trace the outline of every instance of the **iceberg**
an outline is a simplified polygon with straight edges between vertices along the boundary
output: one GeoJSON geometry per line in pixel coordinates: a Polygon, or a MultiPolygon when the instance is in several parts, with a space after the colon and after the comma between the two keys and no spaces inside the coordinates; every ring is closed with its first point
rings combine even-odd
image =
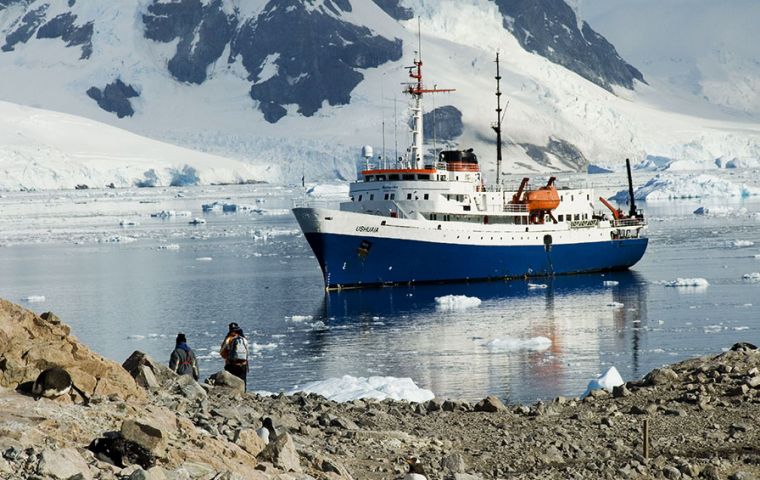
{"type": "Polygon", "coordinates": [[[582,396],[582,398],[587,396],[594,390],[603,389],[609,392],[612,392],[613,388],[624,384],[624,382],[616,367],[612,366],[606,371],[595,379],[591,380],[588,385],[586,390],[582,396]]]}
{"type": "Polygon", "coordinates": [[[448,296],[436,297],[435,299],[436,305],[436,309],[443,311],[464,310],[470,308],[478,307],[481,303],[480,299],[476,297],[470,297],[463,295],[446,295],[448,296]]]}
{"type": "Polygon", "coordinates": [[[297,392],[314,393],[321,395],[330,400],[338,402],[347,402],[357,399],[367,398],[378,400],[384,400],[389,398],[395,400],[405,400],[413,402],[425,402],[435,397],[432,391],[424,389],[418,387],[411,378],[399,378],[387,376],[355,377],[348,375],[338,378],[333,378],[308,383],[287,393],[291,395],[297,392]]]}

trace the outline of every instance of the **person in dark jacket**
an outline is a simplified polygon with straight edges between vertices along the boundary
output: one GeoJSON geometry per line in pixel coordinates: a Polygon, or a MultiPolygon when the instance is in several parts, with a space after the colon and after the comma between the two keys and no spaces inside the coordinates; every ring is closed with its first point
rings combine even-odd
{"type": "Polygon", "coordinates": [[[220,350],[221,357],[225,359],[225,365],[224,369],[242,380],[247,390],[248,356],[248,343],[242,329],[235,322],[229,323],[229,330],[227,335],[222,343],[220,350]]]}
{"type": "Polygon", "coordinates": [[[179,333],[176,339],[176,345],[174,350],[171,354],[169,368],[173,371],[180,375],[191,375],[197,381],[199,378],[199,372],[197,360],[195,355],[191,348],[187,345],[187,341],[186,337],[183,333],[179,333]]]}

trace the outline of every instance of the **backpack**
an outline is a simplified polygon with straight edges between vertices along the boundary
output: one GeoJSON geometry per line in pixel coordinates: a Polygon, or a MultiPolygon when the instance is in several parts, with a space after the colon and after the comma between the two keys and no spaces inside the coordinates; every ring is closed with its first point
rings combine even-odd
{"type": "Polygon", "coordinates": [[[240,336],[236,336],[231,342],[229,346],[229,352],[226,360],[237,361],[247,361],[248,355],[246,342],[244,338],[240,336]]]}

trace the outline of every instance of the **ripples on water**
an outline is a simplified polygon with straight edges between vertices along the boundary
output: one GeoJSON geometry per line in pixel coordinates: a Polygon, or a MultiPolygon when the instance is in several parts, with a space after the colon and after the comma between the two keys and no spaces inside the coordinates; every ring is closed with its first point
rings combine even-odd
{"type": "Polygon", "coordinates": [[[257,390],[287,390],[309,381],[344,375],[411,377],[419,386],[433,390],[438,396],[474,399],[493,393],[514,402],[582,393],[589,379],[614,364],[626,380],[640,377],[652,368],[695,355],[717,352],[738,340],[759,341],[760,283],[741,279],[743,274],[760,271],[760,225],[758,201],[735,204],[747,211],[723,217],[697,217],[691,214],[699,203],[685,201],[643,206],[650,218],[650,248],[642,261],[629,272],[496,282],[371,289],[324,294],[320,270],[288,209],[295,189],[253,186],[185,189],[184,198],[175,198],[177,190],[142,190],[105,198],[101,192],[10,194],[0,200],[0,270],[0,296],[16,301],[31,295],[45,295],[45,302],[26,305],[38,312],[53,310],[72,326],[75,334],[98,352],[121,363],[136,348],[167,362],[176,333],[183,330],[199,355],[204,376],[222,368],[216,352],[230,320],[243,325],[255,351],[248,385],[257,390]],[[150,218],[148,213],[164,209],[191,210],[200,217],[200,203],[228,198],[240,203],[256,204],[266,212],[206,215],[207,225],[192,228],[184,217],[164,221],[150,218]],[[465,295],[483,300],[479,306],[462,310],[441,310],[434,298],[449,295],[465,295]],[[705,277],[711,285],[705,288],[669,288],[660,283],[679,277],[705,277]],[[136,218],[140,225],[126,230],[117,226],[120,217],[136,218]],[[179,250],[158,250],[165,244],[179,244],[179,250]],[[736,240],[758,242],[741,248],[736,240]]]}

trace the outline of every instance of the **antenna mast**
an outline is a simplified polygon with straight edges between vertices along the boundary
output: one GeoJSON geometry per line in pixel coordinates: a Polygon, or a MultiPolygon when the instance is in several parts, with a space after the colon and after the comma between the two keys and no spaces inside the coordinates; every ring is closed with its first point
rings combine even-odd
{"type": "Polygon", "coordinates": [[[502,77],[500,75],[499,52],[497,52],[496,57],[496,77],[495,77],[497,85],[496,91],[497,103],[497,107],[496,111],[497,115],[497,121],[495,125],[492,125],[492,129],[496,132],[497,138],[497,150],[496,173],[496,184],[501,185],[501,174],[502,152],[502,139],[501,135],[502,129],[502,111],[500,99],[502,94],[500,90],[500,81],[502,77]]]}
{"type": "MultiPolygon", "coordinates": [[[[424,93],[451,92],[455,90],[451,89],[425,89],[422,80],[422,67],[423,63],[421,57],[421,30],[418,34],[419,49],[416,53],[414,65],[410,67],[406,67],[409,71],[409,77],[413,79],[408,85],[404,92],[410,94],[414,100],[414,105],[412,106],[413,118],[413,141],[410,150],[412,168],[419,169],[424,168],[423,155],[423,117],[422,98],[424,93]]],[[[421,20],[418,16],[418,25],[421,20]]]]}

